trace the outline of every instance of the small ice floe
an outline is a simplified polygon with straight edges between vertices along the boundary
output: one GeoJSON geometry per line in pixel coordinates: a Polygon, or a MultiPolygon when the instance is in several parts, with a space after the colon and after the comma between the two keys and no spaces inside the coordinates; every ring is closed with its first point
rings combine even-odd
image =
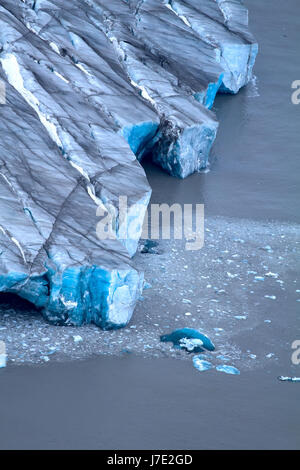
{"type": "Polygon", "coordinates": [[[267,277],[270,277],[276,279],[278,279],[279,275],[278,273],[268,272],[264,275],[267,277]]]}
{"type": "Polygon", "coordinates": [[[264,322],[267,323],[271,323],[271,320],[267,319],[265,319],[264,322]]]}
{"type": "Polygon", "coordinates": [[[235,278],[239,275],[237,274],[233,274],[229,272],[227,272],[227,276],[231,279],[235,278]]]}
{"type": "Polygon", "coordinates": [[[236,368],[234,366],[224,365],[220,365],[216,367],[217,372],[218,371],[228,373],[226,374],[239,375],[240,373],[240,371],[236,368]]]}
{"type": "MultiPolygon", "coordinates": [[[[185,327],[185,328],[174,330],[172,333],[163,335],[159,338],[163,342],[172,342],[174,346],[181,347],[180,340],[185,339],[197,339],[201,340],[203,344],[203,348],[204,348],[210,351],[214,351],[215,347],[209,337],[197,330],[191,328],[185,327]]],[[[196,353],[195,349],[194,350],[196,353]]]]}
{"type": "Polygon", "coordinates": [[[276,296],[274,295],[265,295],[264,297],[272,300],[276,300],[276,296]]]}
{"type": "Polygon", "coordinates": [[[44,362],[48,362],[50,360],[48,356],[42,356],[40,357],[44,362]]]}
{"type": "Polygon", "coordinates": [[[257,356],[254,354],[249,354],[249,357],[252,359],[256,359],[257,356]]]}
{"type": "Polygon", "coordinates": [[[273,250],[270,245],[267,245],[261,248],[261,249],[268,252],[269,253],[273,253],[273,250]]]}
{"type": "Polygon", "coordinates": [[[224,355],[218,355],[217,358],[218,359],[221,361],[227,362],[231,359],[230,358],[224,355]]]}
{"type": "Polygon", "coordinates": [[[79,343],[79,342],[83,341],[83,338],[79,335],[75,335],[74,334],[73,339],[75,343],[79,343]]]}
{"type": "Polygon", "coordinates": [[[193,339],[183,338],[179,340],[180,347],[190,352],[198,352],[203,350],[202,345],[203,347],[203,342],[199,339],[193,339]]]}
{"type": "Polygon", "coordinates": [[[194,366],[197,370],[202,372],[203,371],[209,370],[213,368],[213,365],[209,362],[200,358],[199,356],[194,356],[193,359],[193,364],[194,366]]]}
{"type": "Polygon", "coordinates": [[[270,353],[266,355],[266,358],[270,358],[274,357],[275,354],[274,353],[270,353]]]}
{"type": "Polygon", "coordinates": [[[191,304],[192,303],[191,300],[183,298],[182,301],[182,303],[187,304],[191,304]]]}
{"type": "Polygon", "coordinates": [[[247,316],[245,315],[237,315],[233,317],[239,320],[246,320],[247,318],[247,316]]]}
{"type": "Polygon", "coordinates": [[[198,173],[202,174],[206,174],[210,172],[211,171],[209,167],[209,166],[206,167],[201,169],[197,171],[198,173]]]}
{"type": "Polygon", "coordinates": [[[0,368],[2,368],[6,367],[6,358],[7,360],[6,349],[5,343],[4,341],[0,341],[0,368]]]}
{"type": "Polygon", "coordinates": [[[255,278],[255,281],[263,281],[266,279],[262,276],[255,276],[254,280],[255,278]]]}
{"type": "Polygon", "coordinates": [[[258,81],[257,77],[254,74],[246,87],[246,94],[248,98],[256,98],[260,96],[259,92],[258,81]]]}
{"type": "Polygon", "coordinates": [[[235,238],[234,241],[239,243],[244,244],[245,242],[245,240],[239,238],[235,238]]]}
{"type": "Polygon", "coordinates": [[[286,382],[296,382],[300,383],[300,377],[290,377],[284,376],[280,376],[277,378],[281,381],[286,382]]]}
{"type": "Polygon", "coordinates": [[[57,352],[58,350],[59,349],[54,346],[51,346],[45,355],[51,355],[57,352]]]}
{"type": "Polygon", "coordinates": [[[190,312],[185,312],[186,317],[187,316],[191,316],[193,314],[190,312]]]}

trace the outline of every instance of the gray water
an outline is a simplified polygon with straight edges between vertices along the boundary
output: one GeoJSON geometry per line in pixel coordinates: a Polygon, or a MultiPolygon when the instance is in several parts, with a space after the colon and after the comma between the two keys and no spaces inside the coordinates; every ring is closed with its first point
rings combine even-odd
{"type": "Polygon", "coordinates": [[[276,220],[300,223],[299,201],[300,197],[300,105],[293,105],[291,99],[291,82],[300,79],[299,45],[300,41],[300,5],[298,0],[288,0],[284,2],[277,0],[249,0],[245,2],[249,10],[250,28],[259,43],[259,52],[254,70],[257,80],[256,85],[251,85],[240,91],[238,95],[218,95],[214,108],[220,123],[218,134],[211,156],[211,172],[207,174],[195,174],[183,181],[166,176],[160,169],[148,164],[147,166],[149,181],[153,190],[153,201],[158,203],[167,202],[204,203],[206,216],[214,215],[265,220],[276,220]]]}
{"type": "Polygon", "coordinates": [[[137,449],[153,449],[274,448],[299,448],[300,443],[299,428],[299,385],[273,381],[276,371],[244,374],[238,377],[222,374],[202,375],[194,369],[191,363],[167,359],[150,360],[129,357],[121,359],[103,358],[68,364],[53,364],[46,367],[24,367],[7,370],[1,385],[0,420],[2,448],[44,448],[137,449]]]}
{"type": "MultiPolygon", "coordinates": [[[[291,223],[299,223],[299,135],[300,107],[291,103],[291,83],[300,78],[299,48],[300,40],[300,6],[298,0],[248,0],[251,28],[261,46],[255,69],[257,82],[242,90],[238,96],[218,96],[215,107],[220,123],[219,133],[212,154],[210,173],[194,175],[183,181],[172,178],[150,164],[145,165],[153,191],[153,202],[205,203],[206,219],[212,230],[208,246],[194,256],[189,257],[177,247],[180,260],[165,254],[171,265],[160,272],[164,257],[144,258],[142,262],[154,278],[154,287],[138,307],[130,328],[117,332],[96,332],[94,327],[78,329],[88,347],[81,354],[70,340],[64,340],[65,330],[60,341],[69,345],[64,354],[85,359],[71,362],[55,362],[55,357],[46,364],[35,366],[10,364],[0,372],[0,448],[160,448],[180,449],[207,448],[300,448],[300,429],[299,384],[279,383],[277,375],[300,375],[300,367],[291,363],[291,341],[300,338],[299,319],[295,294],[297,273],[295,246],[296,229],[291,223]],[[158,345],[160,328],[193,325],[193,321],[213,333],[215,325],[224,327],[226,335],[213,337],[241,370],[241,376],[230,376],[214,371],[200,373],[194,369],[190,359],[170,352],[158,345]],[[209,281],[214,285],[224,280],[221,269],[212,263],[219,255],[224,240],[231,254],[239,252],[259,269],[265,265],[279,273],[285,287],[269,280],[263,284],[251,282],[252,294],[243,290],[247,280],[234,281],[225,288],[229,291],[219,305],[221,313],[208,314],[208,295],[204,288],[209,281]],[[176,291],[180,290],[180,276],[184,280],[186,293],[194,278],[208,274],[212,280],[195,285],[193,303],[200,304],[199,312],[189,306],[181,307],[174,292],[167,291],[169,273],[176,270],[176,291]],[[232,217],[234,230],[244,235],[245,243],[239,247],[222,231],[232,217]],[[226,314],[229,300],[233,314],[246,312],[247,318],[243,324],[226,314]],[[89,354],[119,354],[127,344],[132,352],[118,357],[99,356],[86,359],[89,354]],[[139,355],[139,341],[153,348],[149,359],[139,355]],[[217,215],[227,220],[220,228],[221,236],[217,242],[217,215]],[[273,235],[274,255],[262,251],[259,247],[272,243],[273,235]],[[264,294],[276,294],[277,301],[264,299],[264,294]],[[181,319],[186,309],[192,310],[192,316],[181,319]],[[250,362],[248,351],[256,353],[257,359],[250,362]],[[270,363],[265,357],[269,351],[275,354],[270,363]],[[155,331],[154,320],[160,327],[155,331]],[[263,323],[271,318],[272,324],[263,323]]],[[[9,313],[5,324],[12,341],[10,347],[19,348],[17,331],[30,341],[30,330],[35,333],[35,317],[28,312],[29,329],[19,321],[20,330],[16,330],[13,314],[9,313]]],[[[42,335],[55,338],[54,328],[38,319],[42,335]]]]}

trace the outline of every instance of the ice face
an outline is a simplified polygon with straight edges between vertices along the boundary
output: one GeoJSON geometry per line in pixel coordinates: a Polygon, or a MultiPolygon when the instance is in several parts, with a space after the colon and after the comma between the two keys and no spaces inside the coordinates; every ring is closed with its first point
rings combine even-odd
{"type": "Polygon", "coordinates": [[[42,72],[36,83],[27,76],[27,68],[20,67],[21,56],[8,52],[2,54],[0,78],[7,81],[5,106],[1,107],[1,123],[0,132],[3,151],[0,156],[0,292],[13,292],[28,300],[41,309],[45,318],[54,323],[79,325],[83,323],[92,322],[104,328],[121,327],[129,321],[143,284],[143,274],[136,271],[131,265],[130,256],[136,249],[132,244],[128,250],[128,241],[118,240],[117,231],[115,239],[99,240],[96,234],[98,204],[115,204],[118,194],[128,196],[129,209],[136,202],[140,203],[140,218],[149,201],[150,190],[144,173],[127,144],[112,125],[108,127],[107,118],[87,103],[78,104],[78,98],[71,90],[61,89],[60,78],[51,73],[46,88],[41,87],[45,78],[42,72]],[[62,98],[58,103],[53,99],[55,93],[62,98]],[[98,130],[91,135],[90,128],[98,130]]]}
{"type": "MultiPolygon", "coordinates": [[[[253,67],[258,50],[258,46],[255,40],[247,29],[248,22],[247,9],[239,2],[234,2],[214,0],[204,0],[199,2],[198,0],[165,0],[166,5],[177,14],[179,18],[193,30],[199,37],[204,42],[215,48],[216,54],[219,58],[221,66],[224,72],[220,86],[220,92],[236,93],[251,80],[253,67]]],[[[209,106],[213,103],[213,99],[209,101],[209,106]]]]}
{"type": "Polygon", "coordinates": [[[70,9],[63,0],[24,1],[2,0],[0,8],[0,78],[5,97],[1,93],[0,217],[0,291],[15,293],[35,304],[49,321],[60,324],[78,324],[93,322],[104,328],[117,327],[127,324],[131,316],[143,282],[143,275],[132,266],[130,259],[136,251],[144,217],[151,193],[145,174],[138,161],[151,151],[153,160],[172,175],[182,178],[205,167],[219,125],[211,109],[217,91],[235,92],[250,79],[257,46],[247,31],[247,11],[237,2],[203,0],[200,8],[196,1],[126,0],[74,0],[70,9]],[[99,208],[107,211],[112,219],[114,239],[99,239],[96,234],[99,208]],[[120,196],[127,198],[128,218],[121,218],[118,204],[120,196]],[[135,229],[128,236],[129,225],[135,229]]]}

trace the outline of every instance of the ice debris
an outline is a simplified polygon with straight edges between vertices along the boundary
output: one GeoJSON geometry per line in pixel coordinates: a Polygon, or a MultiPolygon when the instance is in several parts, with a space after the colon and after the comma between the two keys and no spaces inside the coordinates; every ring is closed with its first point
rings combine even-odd
{"type": "MultiPolygon", "coordinates": [[[[209,351],[214,351],[215,347],[209,337],[197,330],[191,328],[185,327],[187,328],[178,329],[169,334],[162,335],[160,338],[162,342],[173,342],[173,346],[181,346],[181,340],[201,340],[203,348],[209,351]]],[[[197,348],[200,348],[200,344],[198,344],[197,348]]]]}
{"type": "Polygon", "coordinates": [[[82,342],[83,340],[83,338],[79,335],[74,335],[73,338],[74,342],[77,343],[82,342]]]}
{"type": "Polygon", "coordinates": [[[194,356],[193,359],[193,364],[195,368],[199,371],[205,371],[213,368],[213,365],[208,361],[202,359],[198,356],[194,356]]]}
{"type": "Polygon", "coordinates": [[[6,360],[7,358],[5,344],[3,341],[0,341],[0,368],[2,368],[6,367],[6,360]]]}
{"type": "Polygon", "coordinates": [[[218,365],[217,367],[216,365],[216,370],[222,372],[229,374],[238,375],[240,374],[240,371],[236,368],[234,366],[224,365],[218,365]]]}
{"type": "Polygon", "coordinates": [[[281,381],[285,382],[289,382],[300,383],[300,377],[292,377],[284,376],[280,376],[277,378],[281,381]]]}

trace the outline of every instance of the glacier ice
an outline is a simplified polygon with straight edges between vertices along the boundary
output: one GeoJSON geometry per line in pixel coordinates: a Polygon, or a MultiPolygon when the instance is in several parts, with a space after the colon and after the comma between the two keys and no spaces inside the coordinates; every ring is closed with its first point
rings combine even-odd
{"type": "Polygon", "coordinates": [[[281,381],[286,382],[290,382],[299,383],[300,381],[300,377],[292,377],[284,376],[280,376],[277,378],[281,381]]]}
{"type": "MultiPolygon", "coordinates": [[[[182,347],[182,346],[186,347],[185,342],[183,344],[181,340],[200,340],[202,344],[200,345],[208,351],[214,351],[215,347],[209,337],[197,330],[190,328],[186,327],[184,328],[178,329],[169,334],[162,335],[160,338],[162,342],[172,342],[174,346],[182,347]]],[[[199,349],[201,349],[199,342],[198,344],[193,344],[199,349]]]]}
{"type": "Polygon", "coordinates": [[[216,370],[222,372],[233,375],[240,375],[240,371],[236,368],[234,366],[226,365],[218,365],[217,367],[216,365],[216,370]]]}
{"type": "Polygon", "coordinates": [[[204,371],[209,370],[213,368],[213,365],[208,361],[202,359],[198,356],[194,356],[193,359],[193,364],[195,368],[201,372],[204,371]]]}
{"type": "Polygon", "coordinates": [[[139,161],[150,152],[153,160],[172,175],[183,178],[206,167],[210,150],[216,135],[218,123],[211,109],[217,92],[235,93],[250,80],[258,45],[248,31],[247,11],[238,0],[143,0],[74,0],[70,9],[64,0],[2,0],[0,7],[0,82],[5,90],[5,100],[1,100],[0,150],[0,292],[11,292],[28,300],[41,309],[45,318],[54,323],[79,325],[92,322],[104,328],[123,326],[129,321],[143,285],[143,274],[134,268],[131,258],[136,251],[151,191],[139,161]],[[99,209],[109,212],[113,221],[114,239],[100,239],[96,235],[99,209]],[[120,216],[118,203],[120,196],[127,198],[128,218],[124,221],[120,216]],[[134,224],[135,236],[125,236],[129,224],[134,224]]]}
{"type": "Polygon", "coordinates": [[[6,367],[7,356],[6,353],[6,347],[4,341],[0,341],[0,369],[6,367]]]}

